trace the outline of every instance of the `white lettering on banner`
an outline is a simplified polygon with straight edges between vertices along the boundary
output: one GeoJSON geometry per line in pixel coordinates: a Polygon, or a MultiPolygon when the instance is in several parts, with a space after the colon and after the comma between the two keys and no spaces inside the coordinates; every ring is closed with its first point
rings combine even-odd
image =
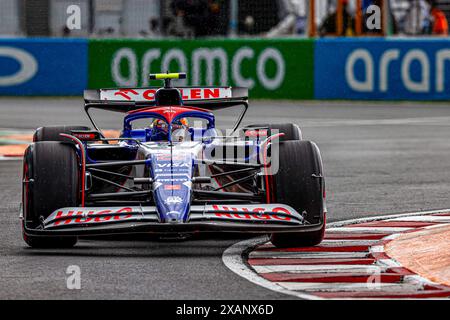
{"type": "Polygon", "coordinates": [[[421,50],[410,50],[406,55],[403,60],[401,73],[403,82],[407,89],[413,92],[420,92],[425,93],[430,91],[430,67],[428,59],[426,53],[421,50]],[[421,65],[421,81],[414,81],[411,77],[410,67],[413,61],[417,60],[421,65]]]}
{"type": "Polygon", "coordinates": [[[353,52],[348,58],[346,64],[346,78],[347,82],[352,89],[359,92],[370,92],[374,90],[374,69],[373,60],[371,55],[369,51],[364,49],[358,49],[353,52]],[[358,60],[362,60],[364,62],[365,70],[365,80],[360,80],[356,79],[354,72],[354,66],[358,60]]]}
{"type": "MultiPolygon", "coordinates": [[[[379,76],[379,88],[380,92],[388,92],[389,88],[389,75],[398,70],[398,69],[391,71],[393,62],[399,60],[396,64],[400,66],[401,81],[404,87],[409,91],[413,93],[428,93],[433,92],[431,74],[431,67],[430,58],[425,51],[418,49],[414,49],[407,51],[402,57],[400,49],[388,49],[381,55],[378,68],[379,76]],[[413,72],[412,63],[417,63],[420,70],[416,79],[412,77],[413,72]]],[[[374,73],[375,68],[374,66],[375,62],[370,52],[365,49],[357,49],[350,54],[346,60],[345,71],[346,80],[349,87],[355,91],[362,92],[374,92],[375,89],[374,84],[376,75],[374,73]],[[364,66],[364,74],[363,79],[357,79],[355,73],[355,65],[360,60],[364,66]]],[[[446,62],[450,62],[450,49],[444,49],[436,52],[435,63],[435,71],[436,75],[435,82],[435,92],[444,92],[446,84],[446,62]]]]}
{"type": "Polygon", "coordinates": [[[439,92],[444,92],[445,84],[445,60],[450,61],[450,49],[442,49],[444,50],[439,50],[436,55],[436,91],[439,92]]]}
{"type": "MultiPolygon", "coordinates": [[[[173,61],[178,62],[178,70],[191,74],[189,68],[192,67],[192,85],[199,85],[205,79],[207,85],[213,85],[216,81],[216,71],[218,66],[219,73],[219,85],[223,86],[227,86],[229,82],[228,75],[228,66],[229,58],[226,52],[221,48],[201,48],[193,50],[191,58],[191,65],[188,64],[188,60],[184,52],[180,49],[171,49],[162,54],[159,48],[150,49],[144,53],[140,62],[141,66],[138,66],[138,58],[135,52],[130,48],[122,48],[114,53],[111,64],[111,70],[112,78],[116,85],[120,87],[134,87],[138,86],[138,75],[142,76],[141,85],[145,87],[149,85],[148,75],[151,71],[160,72],[164,72],[174,68],[170,68],[173,61]],[[157,62],[161,58],[160,68],[157,67],[157,62]],[[121,66],[126,65],[128,69],[122,69],[121,66]],[[202,70],[207,73],[202,75],[202,70]],[[156,64],[153,68],[152,64],[156,64]]],[[[272,90],[276,90],[283,84],[286,71],[285,61],[281,52],[274,48],[266,48],[259,55],[256,62],[256,72],[259,82],[265,89],[272,90]],[[274,76],[270,78],[266,71],[266,66],[270,59],[276,66],[276,71],[274,76]]],[[[236,51],[234,55],[231,59],[231,73],[234,83],[238,86],[242,86],[252,88],[256,85],[256,80],[250,77],[246,78],[242,74],[242,64],[244,60],[253,61],[255,54],[254,49],[247,47],[242,47],[236,51]]],[[[184,80],[176,80],[176,86],[187,86],[188,82],[185,78],[184,80]]]]}
{"type": "Polygon", "coordinates": [[[210,49],[206,48],[200,48],[193,51],[192,61],[193,65],[193,79],[192,81],[193,85],[199,85],[201,80],[201,62],[205,60],[206,66],[206,74],[207,72],[206,81],[206,85],[214,85],[214,74],[215,68],[214,61],[218,61],[220,64],[220,84],[224,86],[228,85],[228,58],[226,53],[223,49],[219,48],[210,49]]]}
{"type": "Polygon", "coordinates": [[[267,48],[262,52],[258,58],[257,65],[257,74],[260,81],[263,86],[267,89],[274,90],[278,88],[282,83],[285,77],[285,63],[280,51],[274,48],[267,48]],[[266,71],[266,64],[269,59],[276,61],[275,62],[277,66],[277,71],[275,77],[272,79],[268,78],[266,71]]]}
{"type": "Polygon", "coordinates": [[[26,82],[35,76],[38,70],[38,64],[35,58],[29,53],[23,50],[18,48],[8,47],[0,47],[0,57],[4,57],[13,59],[17,61],[20,65],[19,70],[15,73],[11,75],[0,76],[0,86],[7,86],[18,85],[26,82]]]}
{"type": "Polygon", "coordinates": [[[248,47],[243,47],[238,50],[234,56],[232,62],[232,74],[234,82],[238,86],[246,87],[252,89],[255,85],[255,81],[250,78],[247,79],[242,76],[241,69],[241,64],[244,59],[253,59],[254,55],[254,51],[248,47]]]}
{"type": "MultiPolygon", "coordinates": [[[[170,71],[169,69],[171,61],[177,61],[179,68],[178,70],[187,70],[187,63],[186,58],[182,50],[178,49],[170,49],[164,56],[162,62],[162,67],[161,71],[163,72],[170,71]]],[[[177,80],[177,84],[180,86],[186,86],[187,84],[187,80],[177,80]]]]}
{"type": "MultiPolygon", "coordinates": [[[[160,58],[161,54],[161,50],[159,49],[151,49],[147,51],[146,52],[142,59],[142,85],[144,86],[148,86],[149,84],[149,75],[151,72],[151,63],[155,60],[160,58]]],[[[155,70],[156,72],[160,72],[162,70],[155,70]]]]}
{"type": "Polygon", "coordinates": [[[129,87],[137,86],[137,60],[135,55],[132,49],[128,48],[122,48],[114,54],[111,68],[112,72],[112,76],[115,83],[119,86],[131,86],[129,87]],[[128,71],[129,75],[127,77],[121,74],[120,68],[122,60],[125,60],[128,64],[128,71]]]}
{"type": "Polygon", "coordinates": [[[389,68],[390,62],[391,62],[398,59],[400,55],[400,50],[394,49],[390,49],[392,50],[387,50],[383,55],[381,59],[379,73],[380,71],[380,91],[383,92],[387,92],[388,90],[389,77],[388,79],[389,72],[389,68]]]}

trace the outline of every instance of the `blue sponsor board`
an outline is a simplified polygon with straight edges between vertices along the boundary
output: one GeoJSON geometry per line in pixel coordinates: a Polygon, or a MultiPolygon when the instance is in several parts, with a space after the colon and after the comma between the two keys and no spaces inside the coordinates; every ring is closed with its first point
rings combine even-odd
{"type": "Polygon", "coordinates": [[[88,47],[87,40],[81,39],[0,39],[0,95],[80,95],[87,86],[87,67],[88,47]]]}
{"type": "Polygon", "coordinates": [[[321,39],[316,41],[315,48],[315,99],[350,99],[373,100],[450,100],[450,39],[374,39],[370,38],[358,39],[321,39]]]}

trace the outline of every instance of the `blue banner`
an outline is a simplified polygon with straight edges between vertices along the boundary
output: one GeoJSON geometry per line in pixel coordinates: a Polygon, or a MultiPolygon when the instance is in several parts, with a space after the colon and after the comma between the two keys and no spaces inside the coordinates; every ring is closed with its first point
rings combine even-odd
{"type": "Polygon", "coordinates": [[[414,39],[410,40],[394,39],[374,39],[376,38],[352,39],[321,39],[316,41],[315,48],[315,77],[315,99],[348,99],[371,100],[450,100],[450,39],[414,39]]]}
{"type": "Polygon", "coordinates": [[[88,47],[87,40],[81,39],[0,39],[0,95],[81,95],[87,84],[87,71],[88,47]]]}

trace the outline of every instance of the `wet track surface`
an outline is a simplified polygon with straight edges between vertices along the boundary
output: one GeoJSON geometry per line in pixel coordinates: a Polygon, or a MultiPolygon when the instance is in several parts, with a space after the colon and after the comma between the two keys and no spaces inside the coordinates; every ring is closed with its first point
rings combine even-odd
{"type": "MultiPolygon", "coordinates": [[[[296,122],[302,127],[304,138],[317,142],[321,150],[326,172],[329,221],[334,221],[375,215],[434,209],[450,208],[450,104],[402,103],[282,102],[252,102],[246,123],[285,122],[296,122]]],[[[18,218],[20,195],[21,161],[0,161],[0,299],[31,298],[35,299],[80,298],[85,299],[104,298],[163,299],[268,299],[291,298],[255,285],[233,273],[223,265],[221,257],[224,250],[244,236],[205,238],[180,242],[124,241],[81,241],[73,250],[29,250],[21,239],[18,218]],[[71,265],[80,265],[82,290],[70,290],[66,288],[66,268],[71,265]]],[[[88,124],[82,108],[82,99],[27,99],[1,98],[0,103],[0,128],[32,129],[47,124],[88,124]]],[[[110,129],[120,129],[119,116],[102,113],[101,126],[110,129]]],[[[224,116],[226,124],[232,123],[232,117],[224,116]]]]}

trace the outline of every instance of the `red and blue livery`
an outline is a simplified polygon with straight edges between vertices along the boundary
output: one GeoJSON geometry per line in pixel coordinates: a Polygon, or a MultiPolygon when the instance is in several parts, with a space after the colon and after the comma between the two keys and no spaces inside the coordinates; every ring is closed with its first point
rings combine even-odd
{"type": "Polygon", "coordinates": [[[326,215],[324,174],[319,149],[315,143],[303,140],[300,128],[294,124],[257,124],[241,127],[241,123],[248,108],[248,90],[244,88],[218,87],[173,87],[171,80],[185,78],[183,73],[150,74],[151,80],[164,80],[164,87],[86,90],[84,95],[86,112],[93,128],[81,126],[50,126],[37,129],[32,143],[25,152],[23,171],[23,196],[21,215],[24,241],[33,248],[72,247],[79,237],[118,234],[153,234],[159,236],[182,236],[203,232],[241,232],[270,234],[272,243],[278,247],[311,246],[321,242],[324,235],[326,215]],[[107,139],[90,114],[92,108],[124,113],[123,126],[120,137],[107,139]],[[242,111],[233,127],[225,132],[216,128],[214,111],[232,107],[241,107],[242,111]]]}

